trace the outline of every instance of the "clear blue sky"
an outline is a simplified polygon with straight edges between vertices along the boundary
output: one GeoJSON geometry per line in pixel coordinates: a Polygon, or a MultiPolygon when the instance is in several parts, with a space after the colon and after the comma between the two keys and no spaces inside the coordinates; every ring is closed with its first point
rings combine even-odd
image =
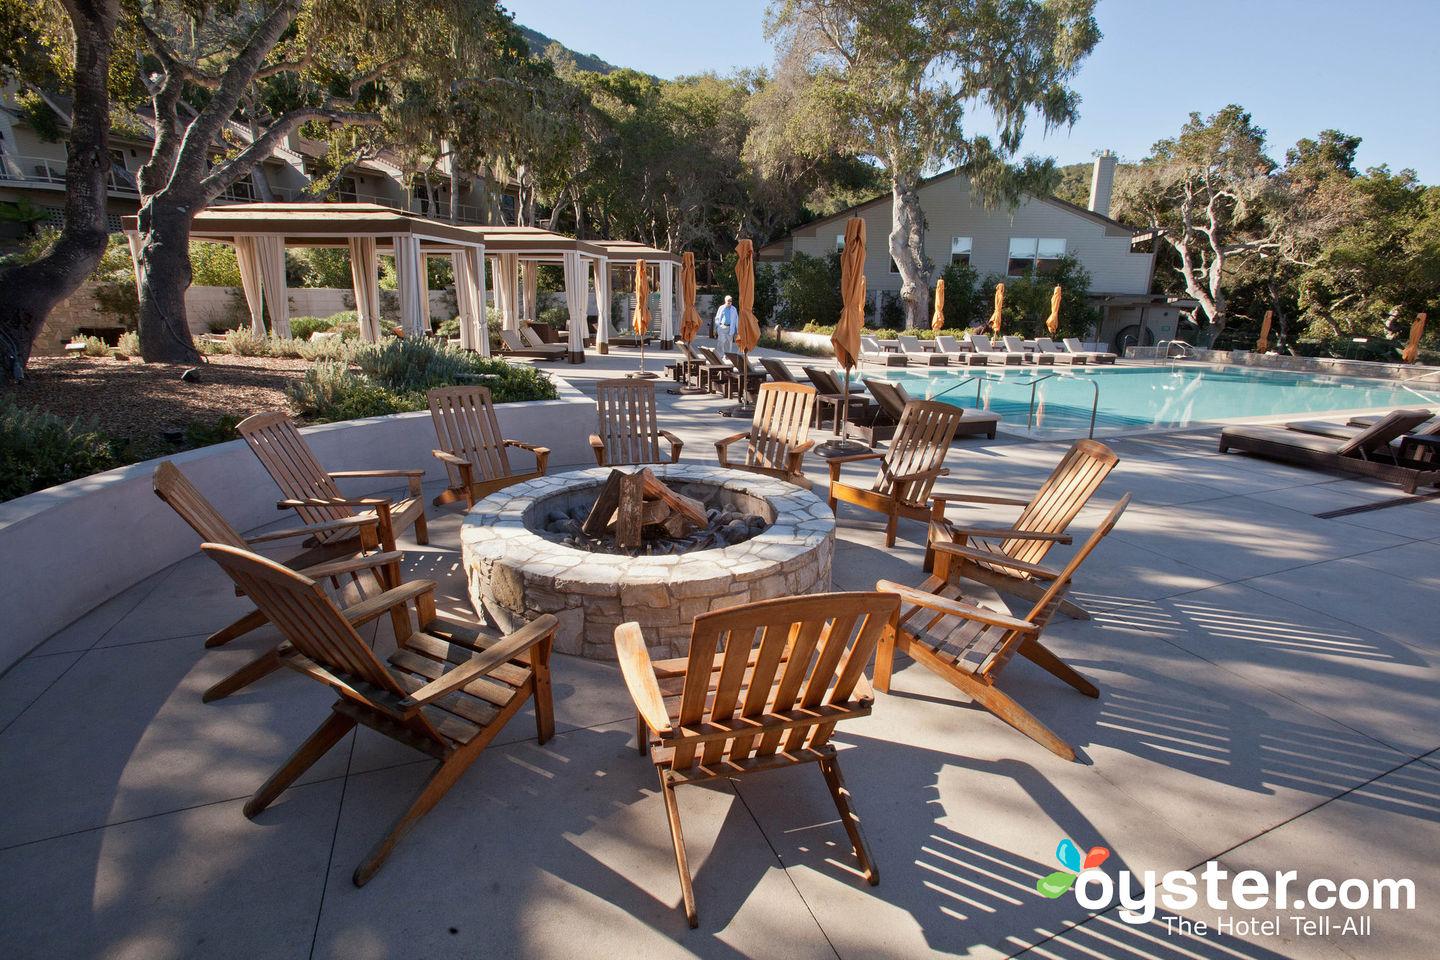
{"type": "MultiPolygon", "coordinates": [[[[1279,162],[1295,141],[1331,127],[1363,138],[1357,161],[1359,169],[1384,163],[1394,170],[1413,168],[1424,183],[1440,184],[1440,52],[1440,0],[1203,0],[1196,4],[1163,0],[1099,0],[1096,17],[1104,37],[1083,66],[1073,85],[1082,98],[1077,125],[1042,137],[1037,126],[1027,137],[1022,152],[1054,157],[1061,163],[1083,162],[1107,147],[1128,161],[1142,159],[1156,140],[1176,134],[1192,110],[1208,115],[1232,102],[1243,106],[1267,133],[1270,154],[1279,162]]],[[[615,3],[593,0],[501,0],[520,22],[578,51],[665,78],[710,71],[723,75],[740,68],[770,65],[774,56],[761,27],[767,0],[718,0],[706,3],[642,0],[615,3]]]]}

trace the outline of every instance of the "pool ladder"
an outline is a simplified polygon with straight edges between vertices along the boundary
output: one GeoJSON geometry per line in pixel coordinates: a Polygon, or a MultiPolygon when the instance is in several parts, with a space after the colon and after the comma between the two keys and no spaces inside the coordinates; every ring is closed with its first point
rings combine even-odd
{"type": "MultiPolygon", "coordinates": [[[[1062,378],[1060,374],[1051,372],[1026,380],[1014,381],[1022,385],[1028,383],[1031,387],[1031,392],[1027,422],[1027,432],[1033,428],[1038,386],[1051,379],[1062,378]]],[[[976,407],[983,408],[981,394],[983,383],[992,382],[988,377],[972,375],[936,394],[929,399],[938,399],[948,393],[971,382],[976,382],[976,407]]],[[[1080,382],[1087,382],[1094,389],[1094,396],[1088,436],[1093,439],[1098,409],[1099,386],[1097,381],[1091,379],[1080,382]]],[[[1077,379],[1071,377],[1062,379],[1077,379]]]]}

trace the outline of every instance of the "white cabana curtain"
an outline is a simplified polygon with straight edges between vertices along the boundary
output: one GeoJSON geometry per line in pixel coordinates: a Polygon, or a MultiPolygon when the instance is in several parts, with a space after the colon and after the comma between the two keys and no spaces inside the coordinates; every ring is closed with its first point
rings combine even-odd
{"type": "Polygon", "coordinates": [[[138,231],[125,232],[134,270],[137,292],[137,296],[143,296],[144,270],[141,260],[142,243],[138,231]]]}
{"type": "Polygon", "coordinates": [[[675,338],[674,321],[676,293],[675,276],[676,266],[662,261],[659,268],[660,280],[660,337],[663,345],[672,345],[675,338]]]}
{"type": "Polygon", "coordinates": [[[526,261],[523,265],[523,290],[524,294],[522,316],[526,321],[533,322],[538,319],[537,301],[538,297],[538,272],[539,264],[535,261],[526,261]]]}
{"type": "Polygon", "coordinates": [[[457,300],[461,316],[461,349],[478,351],[482,356],[489,356],[489,344],[485,310],[484,257],[482,247],[466,247],[451,255],[455,270],[457,300]]]}
{"type": "Polygon", "coordinates": [[[596,345],[608,344],[610,329],[610,316],[611,294],[609,259],[601,257],[592,261],[594,280],[594,288],[596,292],[597,320],[596,345]]]}
{"type": "Polygon", "coordinates": [[[378,341],[381,329],[381,312],[378,273],[377,243],[374,237],[351,237],[348,242],[351,261],[352,281],[361,338],[368,342],[378,341]]]}
{"type": "Polygon", "coordinates": [[[501,254],[493,258],[495,283],[495,296],[497,308],[501,312],[503,329],[509,331],[518,331],[519,325],[517,308],[519,263],[517,254],[501,254]]]}
{"type": "Polygon", "coordinates": [[[401,308],[401,325],[407,336],[423,336],[428,330],[428,286],[424,259],[420,250],[420,239],[414,236],[396,236],[394,240],[398,291],[401,308]]]}
{"type": "Polygon", "coordinates": [[[569,316],[569,349],[573,359],[583,355],[586,326],[588,298],[588,289],[585,266],[579,251],[568,251],[563,254],[563,268],[566,297],[569,316]]]}
{"type": "Polygon", "coordinates": [[[265,304],[270,316],[271,334],[276,337],[288,339],[290,335],[288,297],[285,266],[285,243],[282,237],[267,236],[254,238],[257,252],[265,304]]]}
{"type": "Polygon", "coordinates": [[[251,319],[251,333],[257,337],[263,337],[265,333],[263,317],[262,281],[256,242],[257,238],[252,236],[236,236],[235,241],[237,260],[244,294],[251,319]]]}

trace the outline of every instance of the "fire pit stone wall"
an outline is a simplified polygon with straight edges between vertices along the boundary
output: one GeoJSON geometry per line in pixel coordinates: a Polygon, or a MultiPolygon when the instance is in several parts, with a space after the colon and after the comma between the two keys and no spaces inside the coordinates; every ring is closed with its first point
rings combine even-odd
{"type": "Polygon", "coordinates": [[[677,555],[631,557],[581,551],[542,537],[534,528],[536,515],[553,498],[571,496],[577,488],[593,486],[597,493],[610,467],[547,476],[507,488],[476,504],[461,529],[462,553],[472,605],[507,631],[542,613],[553,613],[560,622],[555,651],[598,659],[614,660],[613,631],[622,621],[640,621],[653,653],[663,657],[685,655],[695,615],[742,602],[829,590],[835,523],[826,503],[803,488],[760,475],[693,463],[650,467],[663,480],[711,486],[765,501],[774,518],[768,528],[745,543],[677,555]]]}

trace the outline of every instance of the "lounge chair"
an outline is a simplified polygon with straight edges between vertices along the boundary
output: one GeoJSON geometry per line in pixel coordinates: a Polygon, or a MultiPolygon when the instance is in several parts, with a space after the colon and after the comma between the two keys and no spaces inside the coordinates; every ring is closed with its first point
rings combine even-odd
{"type": "Polygon", "coordinates": [[[1315,469],[1363,475],[1399,484],[1406,493],[1412,494],[1421,486],[1440,484],[1440,464],[1409,462],[1399,456],[1390,444],[1430,418],[1426,410],[1401,410],[1392,412],[1348,439],[1344,439],[1275,426],[1231,426],[1223,428],[1218,448],[1221,453],[1234,449],[1315,469]]]}
{"type": "Polygon", "coordinates": [[[817,390],[809,384],[789,383],[765,383],[758,388],[751,429],[745,433],[735,434],[715,442],[717,456],[720,466],[745,470],[778,478],[809,489],[812,485],[803,475],[803,455],[814,443],[807,438],[817,390]],[[731,464],[728,452],[730,445],[741,440],[747,441],[744,462],[731,464]]]}
{"type": "MultiPolygon", "coordinates": [[[[1287,429],[1333,437],[1339,439],[1349,439],[1361,431],[1378,423],[1385,415],[1354,416],[1344,424],[1328,421],[1291,421],[1286,424],[1287,429]]],[[[1435,418],[1424,422],[1418,427],[1407,432],[1411,436],[1440,435],[1440,418],[1435,418]]]]}
{"type": "Polygon", "coordinates": [[[794,377],[789,368],[784,362],[772,357],[762,357],[760,363],[773,381],[779,383],[799,383],[799,381],[794,377]]]}
{"type": "Polygon", "coordinates": [[[912,400],[906,406],[893,438],[884,454],[873,452],[831,458],[827,461],[830,473],[829,504],[834,513],[840,500],[887,515],[886,547],[894,546],[899,517],[928,521],[944,516],[945,498],[932,497],[934,482],[948,473],[943,462],[963,414],[960,408],[939,402],[912,400]],[[858,487],[839,481],[844,464],[879,459],[880,467],[870,488],[858,487]]]}
{"type": "MultiPolygon", "coordinates": [[[[829,741],[836,723],[870,714],[873,698],[864,671],[899,603],[893,593],[859,592],[789,597],[746,604],[699,615],[694,620],[688,658],[652,661],[640,623],[624,622],[615,631],[617,658],[636,709],[639,752],[649,753],[660,779],[687,920],[692,928],[699,922],[675,791],[678,786],[810,763],[819,767],[864,876],[872,887],[880,881],[840,771],[836,749],[829,741]]],[[[724,855],[717,850],[708,858],[724,872],[724,855]]],[[[805,803],[794,796],[784,802],[805,803]]]]}
{"type": "Polygon", "coordinates": [[[359,723],[441,762],[409,807],[351,876],[355,886],[363,886],[380,869],[394,847],[439,800],[533,696],[538,740],[542,744],[555,732],[548,660],[558,620],[548,613],[504,637],[473,623],[436,615],[434,582],[422,580],[395,587],[369,601],[339,610],[311,579],[242,549],[208,542],[202,549],[223,568],[294,647],[294,654],[282,658],[284,664],[338,692],[329,716],[243,806],[245,817],[254,819],[359,723]],[[355,629],[389,612],[396,631],[396,651],[383,661],[355,629]],[[419,630],[412,625],[408,605],[413,603],[419,630]]]}
{"type": "MultiPolygon", "coordinates": [[[[930,570],[942,551],[952,579],[963,578],[984,584],[1000,592],[1035,601],[1045,592],[1044,575],[1036,572],[1052,546],[1072,542],[1065,530],[1119,461],[1112,449],[1097,441],[1083,438],[1073,444],[1038,491],[1028,499],[992,494],[947,494],[947,502],[1019,506],[1024,509],[1009,527],[986,527],[940,520],[931,524],[925,566],[930,570]]],[[[1089,613],[1068,599],[1061,600],[1061,610],[1074,619],[1089,619],[1089,613]]]]}
{"type": "Polygon", "coordinates": [[[1035,340],[1037,353],[1052,358],[1051,363],[1078,365],[1084,365],[1088,359],[1082,355],[1071,353],[1063,349],[1049,337],[1036,337],[1035,340]]]}
{"type": "Polygon", "coordinates": [[[731,365],[720,357],[713,348],[700,347],[699,351],[704,360],[703,364],[697,371],[700,388],[712,393],[722,393],[729,397],[730,383],[734,376],[734,370],[731,365]]]}
{"type": "Polygon", "coordinates": [[[900,349],[906,358],[907,364],[916,365],[942,366],[949,364],[949,358],[942,353],[925,349],[918,337],[911,335],[899,335],[897,339],[900,345],[900,349]]]}
{"type": "Polygon", "coordinates": [[[1086,351],[1079,338],[1067,337],[1062,340],[1066,349],[1071,355],[1083,357],[1090,363],[1103,364],[1114,364],[1117,359],[1117,355],[1113,353],[1104,351],[1086,351]]]}
{"type": "Polygon", "coordinates": [[[938,350],[956,364],[972,366],[982,366],[988,364],[988,356],[980,353],[968,342],[962,343],[956,340],[954,336],[941,334],[936,336],[935,340],[938,350]]]}
{"type": "Polygon", "coordinates": [[[1007,350],[1001,350],[994,347],[988,336],[981,334],[967,334],[967,339],[977,352],[1006,365],[1021,365],[1024,360],[1024,351],[1015,352],[1007,350]]]}
{"type": "MultiPolygon", "coordinates": [[[[898,424],[905,406],[912,399],[901,385],[867,378],[864,382],[880,408],[898,424]]],[[[976,408],[962,407],[963,416],[956,428],[956,433],[970,435],[983,434],[991,439],[995,437],[1000,415],[991,411],[976,408]]]]}
{"type": "Polygon", "coordinates": [[[897,350],[886,350],[874,335],[860,335],[861,348],[858,360],[862,363],[867,363],[884,366],[905,366],[907,361],[904,355],[897,350]]]}
{"type": "Polygon", "coordinates": [[[445,465],[449,487],[431,501],[436,507],[462,499],[472,508],[475,502],[507,486],[545,475],[549,452],[548,448],[503,438],[488,389],[480,386],[434,388],[427,392],[427,399],[437,437],[437,447],[431,453],[445,465]],[[528,451],[535,459],[535,470],[520,473],[512,468],[508,455],[509,447],[528,451]]]}
{"type": "Polygon", "coordinates": [[[937,572],[917,589],[882,579],[876,589],[900,594],[902,603],[895,627],[888,625],[876,658],[875,687],[885,693],[890,689],[894,653],[906,653],[1007,723],[1066,760],[1075,760],[1073,748],[996,686],[997,677],[1015,654],[1021,655],[1090,698],[1100,695],[1095,686],[1040,643],[1040,638],[1071,586],[1076,570],[1114,526],[1131,499],[1127,493],[1062,570],[1045,570],[1051,583],[1024,618],[1016,618],[968,602],[957,584],[937,563],[937,572]]]}
{"type": "Polygon", "coordinates": [[[501,330],[499,334],[503,347],[503,353],[511,356],[550,360],[558,360],[564,358],[568,352],[566,346],[555,344],[535,347],[527,346],[516,331],[510,330],[501,330]]]}
{"type": "Polygon", "coordinates": [[[864,383],[852,383],[848,392],[849,408],[842,417],[841,408],[845,401],[846,394],[843,383],[837,374],[811,366],[803,366],[802,370],[817,389],[816,402],[816,424],[823,422],[827,408],[832,414],[832,429],[839,431],[841,422],[860,424],[867,422],[872,416],[870,400],[865,396],[864,383]]]}
{"type": "Polygon", "coordinates": [[[748,396],[754,394],[767,378],[766,369],[753,363],[747,363],[746,358],[740,352],[730,352],[724,356],[732,369],[731,395],[739,397],[742,401],[748,396]]]}
{"type": "Polygon", "coordinates": [[[658,428],[654,383],[650,379],[624,378],[596,382],[598,426],[597,433],[590,436],[589,440],[598,465],[607,466],[678,462],[683,442],[674,433],[658,428]],[[663,437],[670,445],[669,461],[662,461],[659,442],[663,437]]]}
{"type": "Polygon", "coordinates": [[[1053,355],[1042,353],[1037,350],[1027,350],[1023,339],[1017,336],[1004,336],[1003,339],[1007,352],[1018,352],[1022,354],[1023,361],[1039,365],[1053,365],[1055,361],[1053,355]]]}

